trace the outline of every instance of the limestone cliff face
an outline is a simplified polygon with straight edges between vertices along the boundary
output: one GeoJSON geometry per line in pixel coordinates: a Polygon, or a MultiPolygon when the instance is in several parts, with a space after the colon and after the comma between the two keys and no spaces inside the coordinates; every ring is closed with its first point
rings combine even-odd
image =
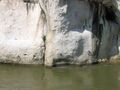
{"type": "Polygon", "coordinates": [[[44,43],[42,37],[43,39],[44,28],[42,20],[41,9],[38,2],[29,2],[29,0],[24,1],[22,0],[1,0],[0,3],[0,23],[1,21],[0,28],[0,62],[7,63],[13,63],[30,64],[41,64],[43,63],[44,47],[44,43]]]}
{"type": "Polygon", "coordinates": [[[119,55],[120,49],[120,13],[119,0],[0,0],[0,19],[1,23],[0,28],[0,62],[6,63],[10,63],[33,64],[44,64],[48,66],[51,66],[62,63],[63,64],[67,63],[68,64],[76,64],[80,65],[84,64],[97,62],[100,59],[109,58],[116,55],[119,55]]]}

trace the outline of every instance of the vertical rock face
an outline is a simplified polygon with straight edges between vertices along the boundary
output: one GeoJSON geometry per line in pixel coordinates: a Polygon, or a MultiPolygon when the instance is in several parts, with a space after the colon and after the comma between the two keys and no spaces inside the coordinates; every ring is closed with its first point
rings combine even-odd
{"type": "MultiPolygon", "coordinates": [[[[115,5],[118,10],[117,13],[118,19],[120,24],[120,0],[116,0],[116,4],[115,5]]],[[[120,31],[119,29],[118,36],[118,42],[119,54],[120,54],[120,31]]],[[[119,55],[119,56],[120,56],[120,55],[119,55]]]]}
{"type": "Polygon", "coordinates": [[[78,64],[86,62],[91,59],[91,56],[90,57],[89,52],[91,55],[92,50],[92,14],[90,11],[90,7],[88,2],[77,0],[71,1],[73,0],[54,0],[54,2],[50,1],[49,0],[49,4],[52,6],[49,6],[49,14],[50,18],[49,23],[50,23],[49,32],[47,33],[46,50],[46,57],[45,64],[47,65],[51,65],[58,62],[58,63],[61,62],[74,64],[78,64]]]}
{"type": "Polygon", "coordinates": [[[119,51],[118,47],[119,23],[119,13],[117,5],[119,1],[111,0],[61,0],[53,0],[55,1],[48,0],[49,5],[47,3],[49,18],[49,30],[46,37],[47,38],[46,45],[46,51],[45,56],[46,54],[45,64],[49,66],[51,66],[55,64],[59,64],[60,62],[64,63],[75,64],[81,64],[92,63],[97,62],[98,59],[110,58],[111,56],[118,55],[119,51]]]}
{"type": "Polygon", "coordinates": [[[43,19],[41,14],[42,12],[39,6],[39,3],[34,0],[28,1],[30,0],[1,0],[0,3],[0,12],[1,10],[0,17],[0,23],[1,21],[0,28],[0,62],[7,63],[13,63],[30,64],[42,64],[43,62],[44,49],[43,32],[44,28],[43,19]]]}
{"type": "Polygon", "coordinates": [[[97,62],[98,59],[110,58],[111,57],[119,54],[120,50],[120,34],[119,36],[120,30],[120,20],[119,22],[120,16],[119,6],[120,0],[0,0],[0,19],[1,23],[0,28],[0,62],[6,63],[10,63],[33,64],[44,64],[48,66],[52,66],[58,64],[76,64],[80,65],[84,64],[97,62]]]}

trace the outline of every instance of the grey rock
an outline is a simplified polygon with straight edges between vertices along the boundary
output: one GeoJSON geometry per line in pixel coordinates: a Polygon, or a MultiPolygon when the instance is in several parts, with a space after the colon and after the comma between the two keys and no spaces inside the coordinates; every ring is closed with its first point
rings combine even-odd
{"type": "Polygon", "coordinates": [[[120,52],[120,0],[0,0],[0,23],[1,21],[0,28],[0,63],[8,63],[31,64],[44,64],[47,66],[52,66],[62,64],[74,64],[81,65],[94,63],[100,60],[108,59],[114,56],[119,56],[120,52]]]}

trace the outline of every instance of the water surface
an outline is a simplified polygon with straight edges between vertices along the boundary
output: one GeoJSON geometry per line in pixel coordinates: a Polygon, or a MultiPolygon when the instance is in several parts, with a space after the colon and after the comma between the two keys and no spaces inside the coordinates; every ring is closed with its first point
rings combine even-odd
{"type": "Polygon", "coordinates": [[[120,90],[120,65],[97,65],[91,66],[77,67],[73,66],[56,68],[45,68],[41,66],[33,66],[7,65],[0,65],[0,90],[120,90]]]}

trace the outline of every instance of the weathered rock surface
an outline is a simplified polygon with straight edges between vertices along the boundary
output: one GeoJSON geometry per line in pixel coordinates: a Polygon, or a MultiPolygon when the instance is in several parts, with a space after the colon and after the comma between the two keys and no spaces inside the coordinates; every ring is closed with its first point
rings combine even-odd
{"type": "Polygon", "coordinates": [[[47,38],[46,45],[46,51],[45,56],[46,54],[45,64],[49,66],[62,62],[62,63],[77,64],[81,64],[92,63],[97,62],[98,59],[110,58],[111,56],[118,55],[119,52],[118,47],[118,37],[120,29],[119,24],[119,13],[118,9],[119,7],[117,5],[119,1],[111,0],[61,0],[53,0],[55,1],[48,0],[49,4],[50,5],[47,5],[49,12],[49,30],[46,37],[47,38]]]}
{"type": "Polygon", "coordinates": [[[9,63],[32,64],[44,64],[47,66],[52,66],[58,64],[76,64],[80,65],[97,62],[99,58],[100,59],[108,59],[114,56],[119,55],[120,49],[120,4],[120,0],[0,0],[0,22],[1,20],[0,28],[0,62],[5,63],[9,63]]]}
{"type": "Polygon", "coordinates": [[[1,0],[0,3],[0,23],[1,21],[0,28],[0,62],[7,63],[13,63],[30,64],[42,64],[43,62],[44,49],[44,45],[43,38],[42,38],[44,34],[43,30],[44,30],[41,13],[42,12],[39,6],[39,3],[35,3],[21,0],[1,0]]]}

